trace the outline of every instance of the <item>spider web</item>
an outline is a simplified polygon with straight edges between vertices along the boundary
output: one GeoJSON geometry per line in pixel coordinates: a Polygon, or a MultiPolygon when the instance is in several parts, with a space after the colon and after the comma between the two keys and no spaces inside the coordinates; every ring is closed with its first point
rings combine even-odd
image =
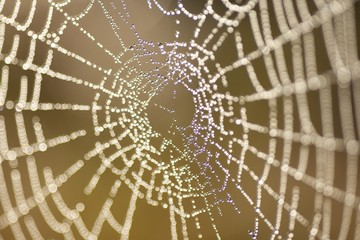
{"type": "Polygon", "coordinates": [[[77,239],[118,238],[145,239],[151,231],[157,239],[221,238],[268,239],[360,239],[360,221],[358,175],[360,118],[360,71],[357,42],[358,3],[354,1],[268,1],[264,0],[234,1],[161,1],[91,0],[86,3],[68,0],[60,1],[12,1],[0,0],[0,57],[1,63],[0,114],[0,239],[41,239],[54,238],[77,239]],[[159,231],[152,229],[157,224],[159,231]]]}

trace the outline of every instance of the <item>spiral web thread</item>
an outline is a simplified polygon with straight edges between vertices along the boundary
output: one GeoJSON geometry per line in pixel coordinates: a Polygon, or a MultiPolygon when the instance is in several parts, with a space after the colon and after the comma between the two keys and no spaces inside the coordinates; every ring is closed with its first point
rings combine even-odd
{"type": "Polygon", "coordinates": [[[0,237],[7,239],[5,229],[9,229],[14,239],[44,239],[42,228],[32,213],[37,208],[49,228],[67,239],[74,239],[75,230],[84,239],[100,238],[105,221],[124,239],[129,238],[137,203],[145,200],[148,204],[168,209],[171,238],[192,238],[188,231],[191,224],[196,226],[200,239],[202,228],[201,215],[210,219],[213,235],[220,240],[217,217],[225,203],[238,213],[240,224],[242,208],[252,208],[254,228],[249,230],[248,237],[256,240],[264,229],[270,239],[294,239],[297,228],[307,232],[308,239],[346,239],[350,237],[360,239],[360,218],[358,190],[359,133],[360,129],[360,67],[358,57],[355,15],[356,1],[331,1],[315,0],[311,11],[307,0],[277,1],[255,0],[231,2],[227,0],[220,1],[225,11],[217,11],[214,0],[204,1],[202,10],[192,14],[191,5],[178,0],[172,9],[167,9],[157,0],[143,1],[147,11],[158,11],[174,20],[177,26],[174,41],[155,43],[142,38],[131,21],[131,13],[127,10],[126,1],[113,1],[91,0],[81,13],[73,15],[66,11],[72,2],[68,0],[57,2],[50,0],[46,3],[47,15],[40,31],[32,30],[33,19],[37,14],[40,1],[31,0],[25,21],[17,20],[24,1],[20,0],[10,1],[0,0],[0,13],[6,7],[13,10],[0,15],[0,59],[2,63],[0,93],[0,161],[0,200],[1,204],[0,237]],[[118,175],[92,227],[83,223],[82,212],[88,207],[79,200],[75,207],[67,205],[62,196],[61,186],[72,182],[73,177],[95,159],[100,159],[100,164],[83,188],[85,194],[91,196],[101,178],[106,174],[118,175]],[[153,104],[171,115],[173,123],[166,135],[156,131],[147,117],[146,109],[152,104],[151,100],[171,84],[184,86],[192,95],[195,111],[193,120],[186,126],[177,123],[173,108],[159,104],[153,104]],[[32,118],[32,125],[26,123],[30,112],[38,113],[44,111],[56,111],[87,112],[94,129],[81,129],[48,139],[38,116],[32,118]],[[42,153],[66,144],[76,145],[79,139],[97,137],[92,149],[84,150],[83,160],[73,160],[62,174],[55,176],[51,167],[40,168],[37,163],[42,153]],[[41,102],[43,81],[67,81],[92,91],[94,98],[89,104],[41,102]],[[84,26],[88,16],[94,9],[101,10],[111,28],[121,49],[120,53],[113,52],[84,26]],[[62,39],[70,26],[92,43],[86,48],[100,50],[109,57],[111,64],[88,59],[62,45],[62,39]],[[71,59],[101,75],[100,80],[87,80],[59,71],[53,63],[58,55],[71,59]],[[253,90],[250,94],[233,94],[229,86],[230,74],[244,68],[253,90]],[[132,191],[125,216],[121,220],[114,217],[115,198],[124,185],[132,191]],[[319,72],[314,30],[321,32],[330,70],[319,72]],[[267,125],[248,120],[248,114],[257,110],[250,107],[253,102],[263,102],[268,108],[267,125]],[[321,129],[316,129],[311,118],[309,92],[317,92],[320,106],[321,129]],[[314,194],[312,216],[300,211],[302,186],[309,187],[314,194]],[[239,27],[246,18],[257,48],[249,52],[239,27]],[[220,58],[222,48],[228,40],[235,46],[236,60],[225,64],[220,58]],[[335,187],[336,161],[341,161],[345,167],[344,188],[335,187]],[[195,27],[190,39],[183,42],[181,28],[184,19],[191,21],[195,27]],[[252,133],[257,133],[268,139],[268,148],[264,152],[252,140],[252,133]],[[23,72],[18,89],[10,90],[13,68],[23,72]],[[244,189],[242,179],[245,174],[256,186],[255,195],[244,189]],[[40,45],[47,50],[42,64],[35,64],[36,49],[40,45]],[[275,201],[274,216],[269,216],[263,211],[267,204],[263,199],[266,194],[266,201],[275,201]],[[262,163],[262,171],[253,170],[247,160],[250,155],[262,163]],[[135,44],[128,45],[119,21],[136,40],[135,44]],[[258,76],[260,72],[253,63],[260,59],[264,62],[265,80],[258,76]],[[332,203],[340,203],[342,210],[340,218],[334,219],[332,203]],[[268,178],[272,169],[278,169],[278,185],[274,185],[268,178]],[[331,226],[340,219],[341,223],[337,232],[332,237],[331,226]],[[285,56],[284,45],[290,46],[291,66],[285,56]],[[18,146],[11,146],[9,137],[17,133],[18,146]],[[12,122],[10,115],[15,116],[16,132],[8,127],[12,122]],[[313,175],[307,173],[309,164],[315,164],[315,171],[313,175]],[[27,57],[18,56],[19,49],[27,49],[27,57]],[[235,194],[240,194],[246,206],[238,203],[235,194]],[[210,31],[205,26],[209,20],[215,22],[210,31]],[[274,22],[280,33],[275,37],[272,27],[274,22]],[[181,137],[183,145],[177,143],[171,136],[181,137]],[[61,219],[53,214],[54,208],[61,213],[61,219]],[[5,51],[4,44],[11,41],[10,49],[5,51]],[[115,165],[118,160],[124,163],[122,169],[115,165]],[[338,108],[340,121],[334,119],[338,108]],[[298,159],[297,165],[292,162],[295,154],[298,159]],[[295,186],[289,187],[289,180],[296,182],[295,186]],[[166,153],[169,161],[160,160],[166,153]],[[334,130],[339,123],[340,135],[334,130]],[[32,141],[28,135],[34,135],[36,140],[32,141]],[[18,91],[14,98],[10,91],[18,91]],[[300,146],[296,153],[294,145],[300,146]]]}

